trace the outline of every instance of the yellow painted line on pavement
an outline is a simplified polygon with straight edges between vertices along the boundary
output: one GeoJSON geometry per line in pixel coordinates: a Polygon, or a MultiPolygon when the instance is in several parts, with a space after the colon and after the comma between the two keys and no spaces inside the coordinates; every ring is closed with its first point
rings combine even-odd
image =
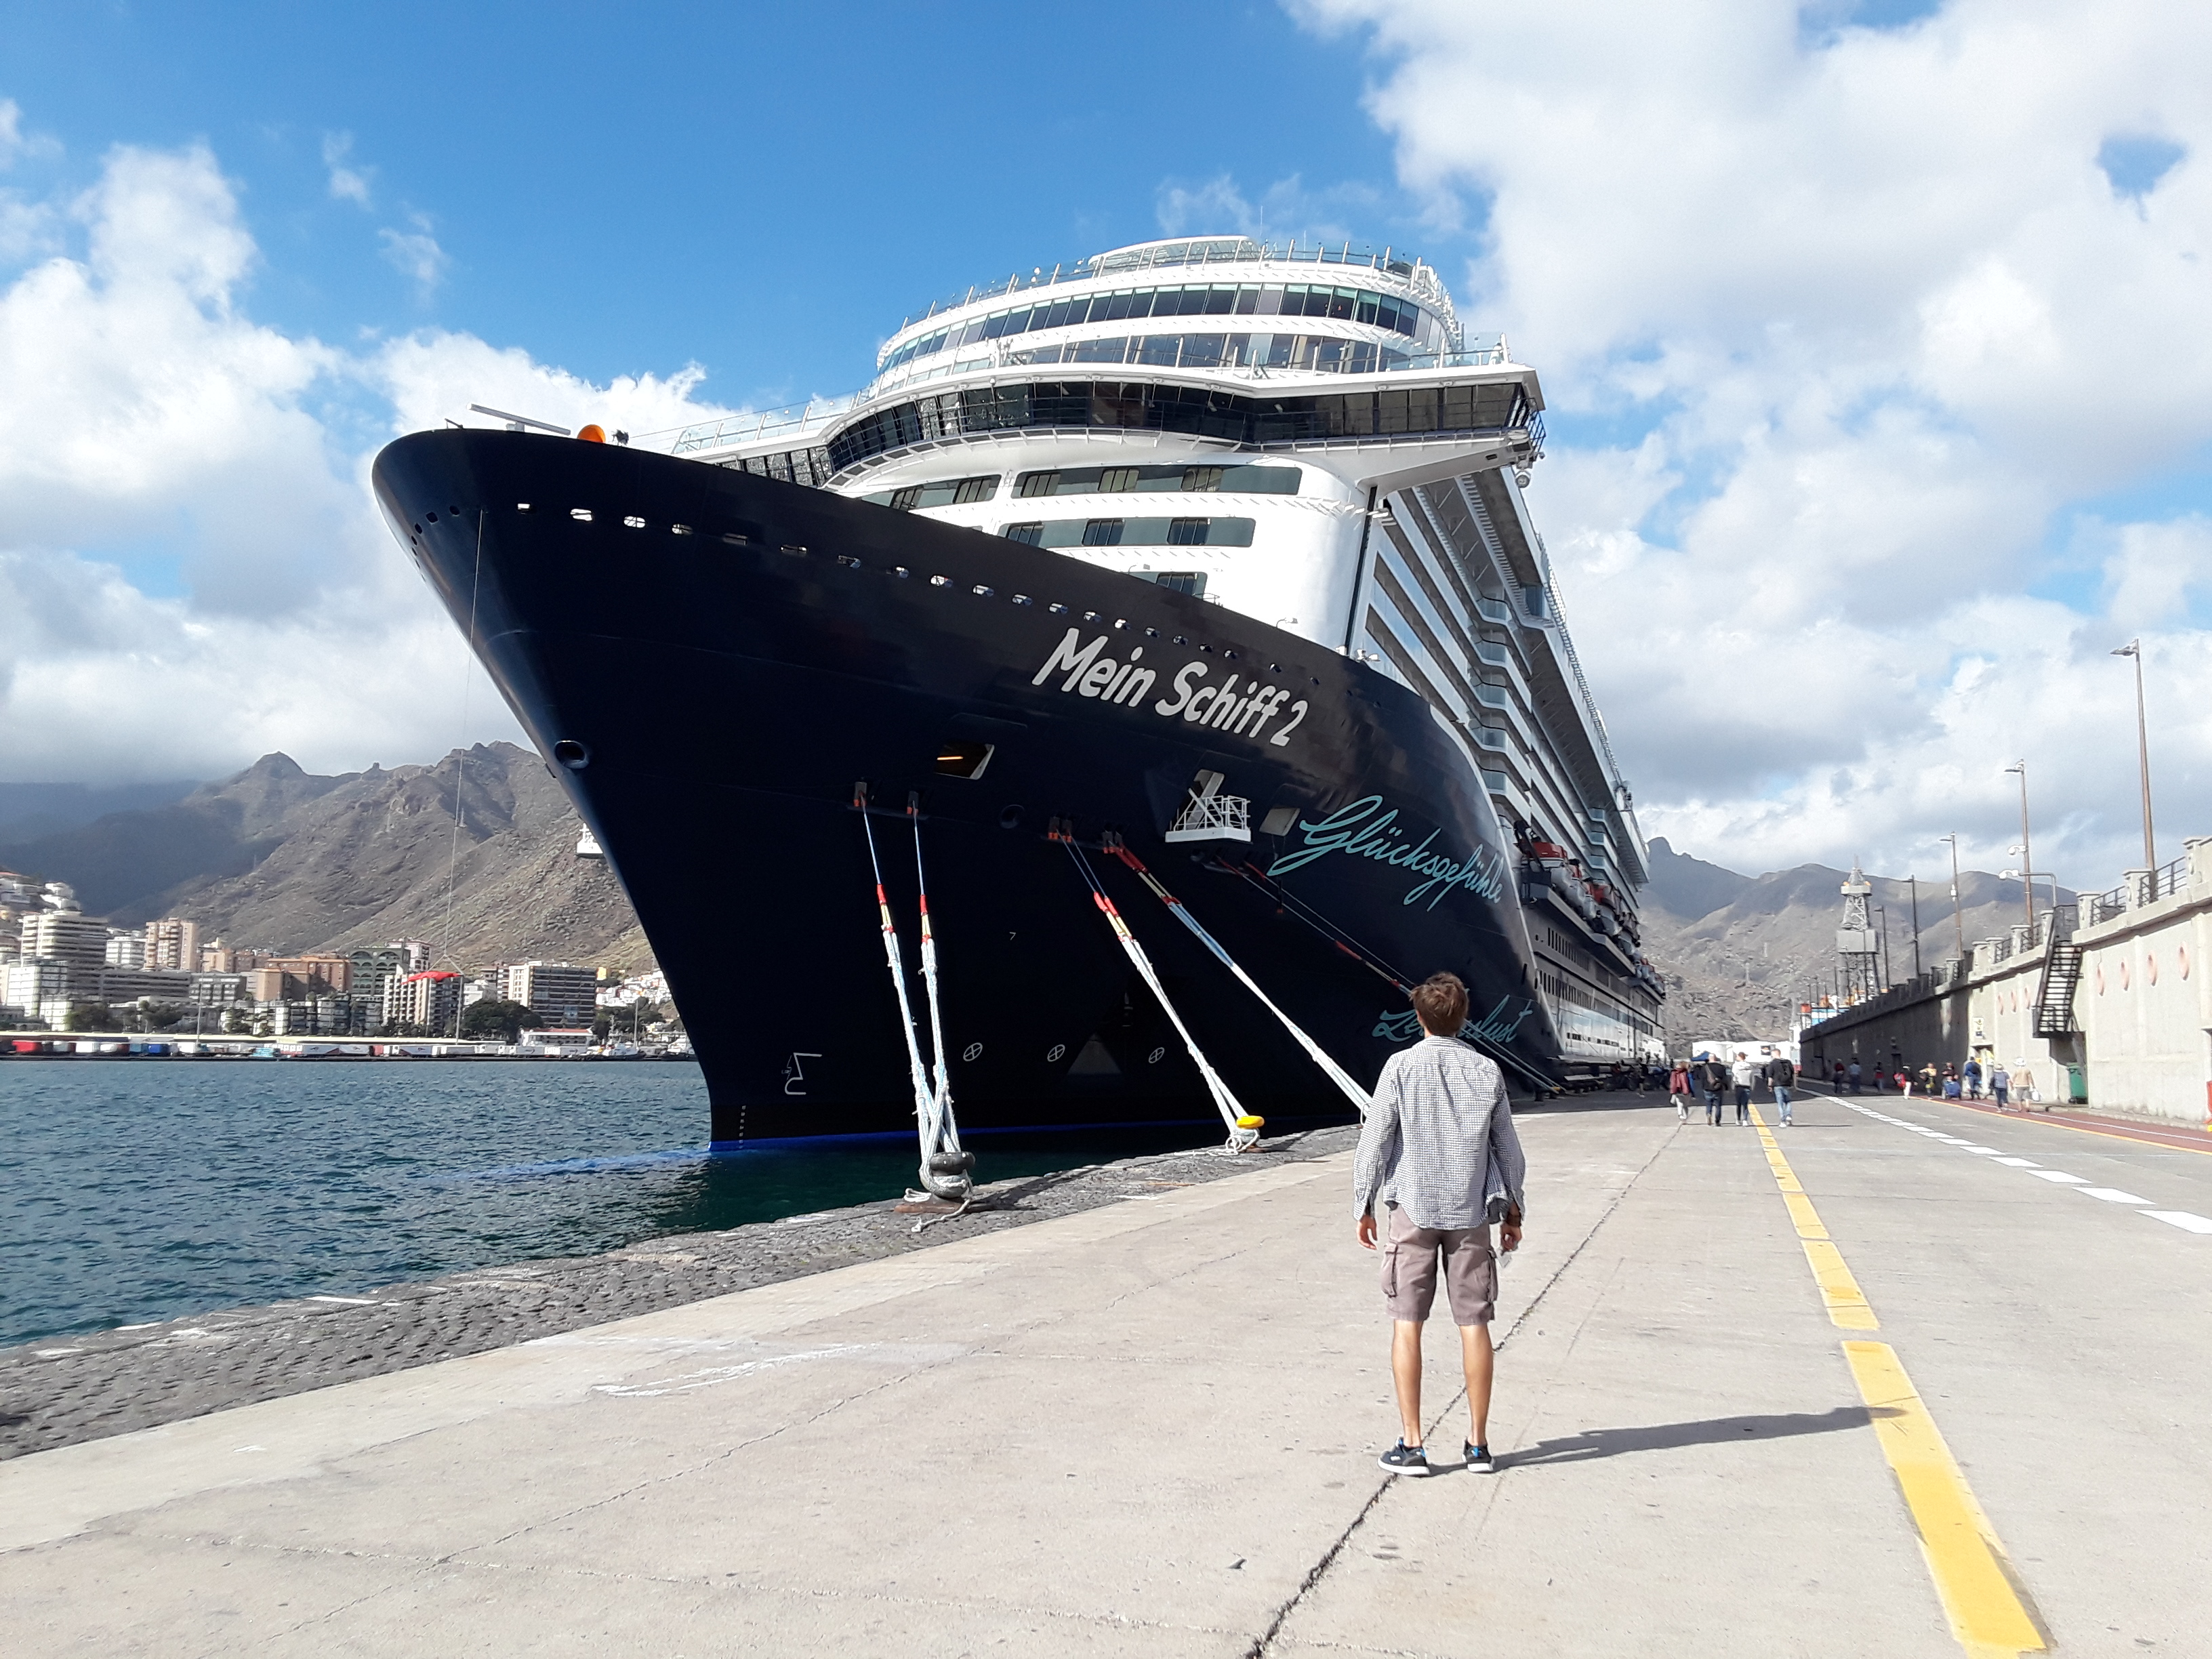
{"type": "Polygon", "coordinates": [[[1880,1328],[1867,1300],[1784,1155],[1771,1130],[1754,1107],[1754,1122],[1832,1322],[1840,1328],[1858,1331],[1876,1330],[1880,1328]]]}
{"type": "MultiPolygon", "coordinates": [[[[2009,1659],[2046,1650],[2048,1644],[2014,1579],[2002,1545],[1893,1349],[1879,1340],[1851,1340],[1842,1344],[1878,1439],[1918,1530],[1922,1551],[1954,1634],[1971,1659],[2009,1659]]],[[[1757,1107],[1753,1119],[1832,1324],[1845,1330],[1870,1331],[1880,1328],[1870,1305],[1757,1107]]]]}
{"type": "Polygon", "coordinates": [[[1842,1344],[1879,1440],[1918,1528],[1925,1557],[1955,1637],[1974,1659],[2045,1651],[2047,1644],[2013,1577],[2004,1550],[1927,1409],[1891,1346],[1874,1340],[1849,1340],[1842,1344]]]}

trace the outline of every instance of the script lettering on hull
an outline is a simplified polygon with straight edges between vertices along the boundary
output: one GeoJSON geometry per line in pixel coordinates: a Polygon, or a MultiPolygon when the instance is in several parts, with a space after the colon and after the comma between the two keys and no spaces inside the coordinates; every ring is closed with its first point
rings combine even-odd
{"type": "Polygon", "coordinates": [[[1411,906],[1426,896],[1431,910],[1449,892],[1462,890],[1487,899],[1496,899],[1504,890],[1505,860],[1494,850],[1480,847],[1462,859],[1445,850],[1432,850],[1442,831],[1434,830],[1417,843],[1407,839],[1395,808],[1386,809],[1378,793],[1353,801],[1318,822],[1301,818],[1295,828],[1304,845],[1277,858],[1266,872],[1276,878],[1334,853],[1376,860],[1428,878],[1410,889],[1401,902],[1411,906]]]}

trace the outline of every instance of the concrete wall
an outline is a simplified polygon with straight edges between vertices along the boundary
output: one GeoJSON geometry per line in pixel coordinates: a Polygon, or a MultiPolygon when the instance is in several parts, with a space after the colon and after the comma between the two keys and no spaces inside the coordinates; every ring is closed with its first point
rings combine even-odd
{"type": "Polygon", "coordinates": [[[2014,1076],[2014,1094],[2059,1104],[2069,1099],[2069,1064],[2081,1069],[2091,1109],[2204,1125],[2212,1121],[2212,837],[2190,840],[2180,871],[2154,884],[2148,872],[2130,872],[2116,895],[2082,899],[2071,937],[2082,953],[2081,976],[2074,997],[2074,1035],[2048,1041],[2032,1035],[2053,917],[2041,919],[2032,939],[2025,921],[2004,938],[1979,942],[1966,963],[1954,962],[1805,1030],[1800,1036],[1805,1068],[1824,1075],[1835,1059],[1892,1067],[1901,1059],[1907,1068],[2001,1060],[2014,1076]]]}
{"type": "Polygon", "coordinates": [[[2145,872],[2130,872],[2120,890],[2121,908],[2108,915],[2100,905],[2075,937],[2083,953],[2082,977],[2075,1002],[2087,1052],[2093,1108],[2203,1125],[2212,1113],[2212,837],[2187,842],[2185,865],[2173,891],[2142,902],[2148,890],[2145,872]]]}

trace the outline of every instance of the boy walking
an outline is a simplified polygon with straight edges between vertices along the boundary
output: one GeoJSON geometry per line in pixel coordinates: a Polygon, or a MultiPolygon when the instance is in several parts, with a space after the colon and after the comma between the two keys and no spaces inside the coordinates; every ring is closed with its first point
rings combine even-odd
{"type": "Polygon", "coordinates": [[[1769,1064],[1766,1070],[1782,1127],[1792,1127],[1792,1093],[1796,1079],[1796,1066],[1786,1055],[1778,1054],[1769,1064]]]}
{"type": "Polygon", "coordinates": [[[1497,1265],[1490,1238],[1490,1221],[1499,1219],[1502,1248],[1510,1252],[1520,1244],[1525,1166],[1501,1073],[1495,1064],[1455,1038],[1468,1015],[1468,992],[1457,976],[1443,972],[1415,987],[1411,998],[1425,1036],[1421,1042],[1391,1056],[1382,1068],[1358,1145],[1354,1175],[1358,1240],[1364,1249],[1377,1249],[1379,1204],[1382,1292],[1393,1324],[1392,1368],[1402,1428],[1399,1442],[1378,1461],[1390,1473],[1427,1474],[1420,1406],[1423,1332],[1441,1273],[1454,1322],[1460,1328],[1470,1426],[1463,1457],[1470,1472],[1494,1470],[1486,1436],[1495,1356],[1488,1334],[1497,1294],[1497,1265]]]}

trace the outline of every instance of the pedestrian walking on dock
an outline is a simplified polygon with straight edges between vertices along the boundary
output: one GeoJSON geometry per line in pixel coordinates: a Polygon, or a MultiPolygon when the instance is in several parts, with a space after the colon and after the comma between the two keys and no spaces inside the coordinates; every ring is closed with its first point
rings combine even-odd
{"type": "Polygon", "coordinates": [[[1768,1065],[1766,1072],[1782,1127],[1792,1127],[1793,1090],[1796,1085],[1797,1068],[1786,1055],[1777,1055],[1768,1065]]]}
{"type": "Polygon", "coordinates": [[[1390,1473],[1427,1474],[1421,1414],[1422,1335],[1441,1275],[1454,1321],[1460,1329],[1470,1426],[1463,1457],[1469,1471],[1488,1472],[1496,1467],[1487,1445],[1487,1419],[1495,1360],[1488,1329],[1495,1308],[1498,1273],[1489,1228],[1497,1220],[1504,1251],[1517,1249],[1522,1237],[1525,1162],[1497,1064],[1456,1039],[1468,1012],[1466,988],[1455,975],[1440,972],[1413,989],[1411,996],[1425,1038],[1384,1062],[1359,1139],[1354,1170],[1356,1235],[1362,1248],[1382,1250],[1382,1290],[1393,1325],[1392,1368],[1402,1429],[1398,1443],[1378,1461],[1390,1473]]]}
{"type": "Polygon", "coordinates": [[[1860,1062],[1855,1059],[1849,1062],[1846,1073],[1851,1094],[1856,1096],[1862,1093],[1863,1069],[1860,1062]]]}
{"type": "Polygon", "coordinates": [[[2008,1110],[2010,1076],[2001,1061],[1993,1061],[1988,1079],[1992,1097],[2000,1111],[2008,1110]]]}
{"type": "Polygon", "coordinates": [[[1722,1121],[1722,1098],[1729,1082],[1728,1068],[1710,1055],[1698,1066],[1698,1081],[1705,1102],[1709,1127],[1720,1127],[1722,1121]]]}
{"type": "Polygon", "coordinates": [[[1687,1124],[1692,1083],[1686,1063],[1678,1063],[1669,1073],[1668,1083],[1671,1101],[1677,1112],[1679,1123],[1687,1124]]]}
{"type": "Polygon", "coordinates": [[[1926,1062],[1921,1069],[1919,1078],[1923,1096],[1934,1098],[1938,1093],[1941,1079],[1935,1062],[1926,1062]]]}
{"type": "Polygon", "coordinates": [[[1962,1073],[1965,1097],[1970,1099],[1980,1099],[1983,1069],[1978,1059],[1970,1058],[1965,1064],[1962,1073]]]}
{"type": "Polygon", "coordinates": [[[1747,1126],[1749,1122],[1749,1109],[1751,1095],[1759,1076],[1759,1069],[1745,1051],[1739,1051],[1730,1073],[1735,1091],[1735,1121],[1739,1126],[1747,1126]]]}

